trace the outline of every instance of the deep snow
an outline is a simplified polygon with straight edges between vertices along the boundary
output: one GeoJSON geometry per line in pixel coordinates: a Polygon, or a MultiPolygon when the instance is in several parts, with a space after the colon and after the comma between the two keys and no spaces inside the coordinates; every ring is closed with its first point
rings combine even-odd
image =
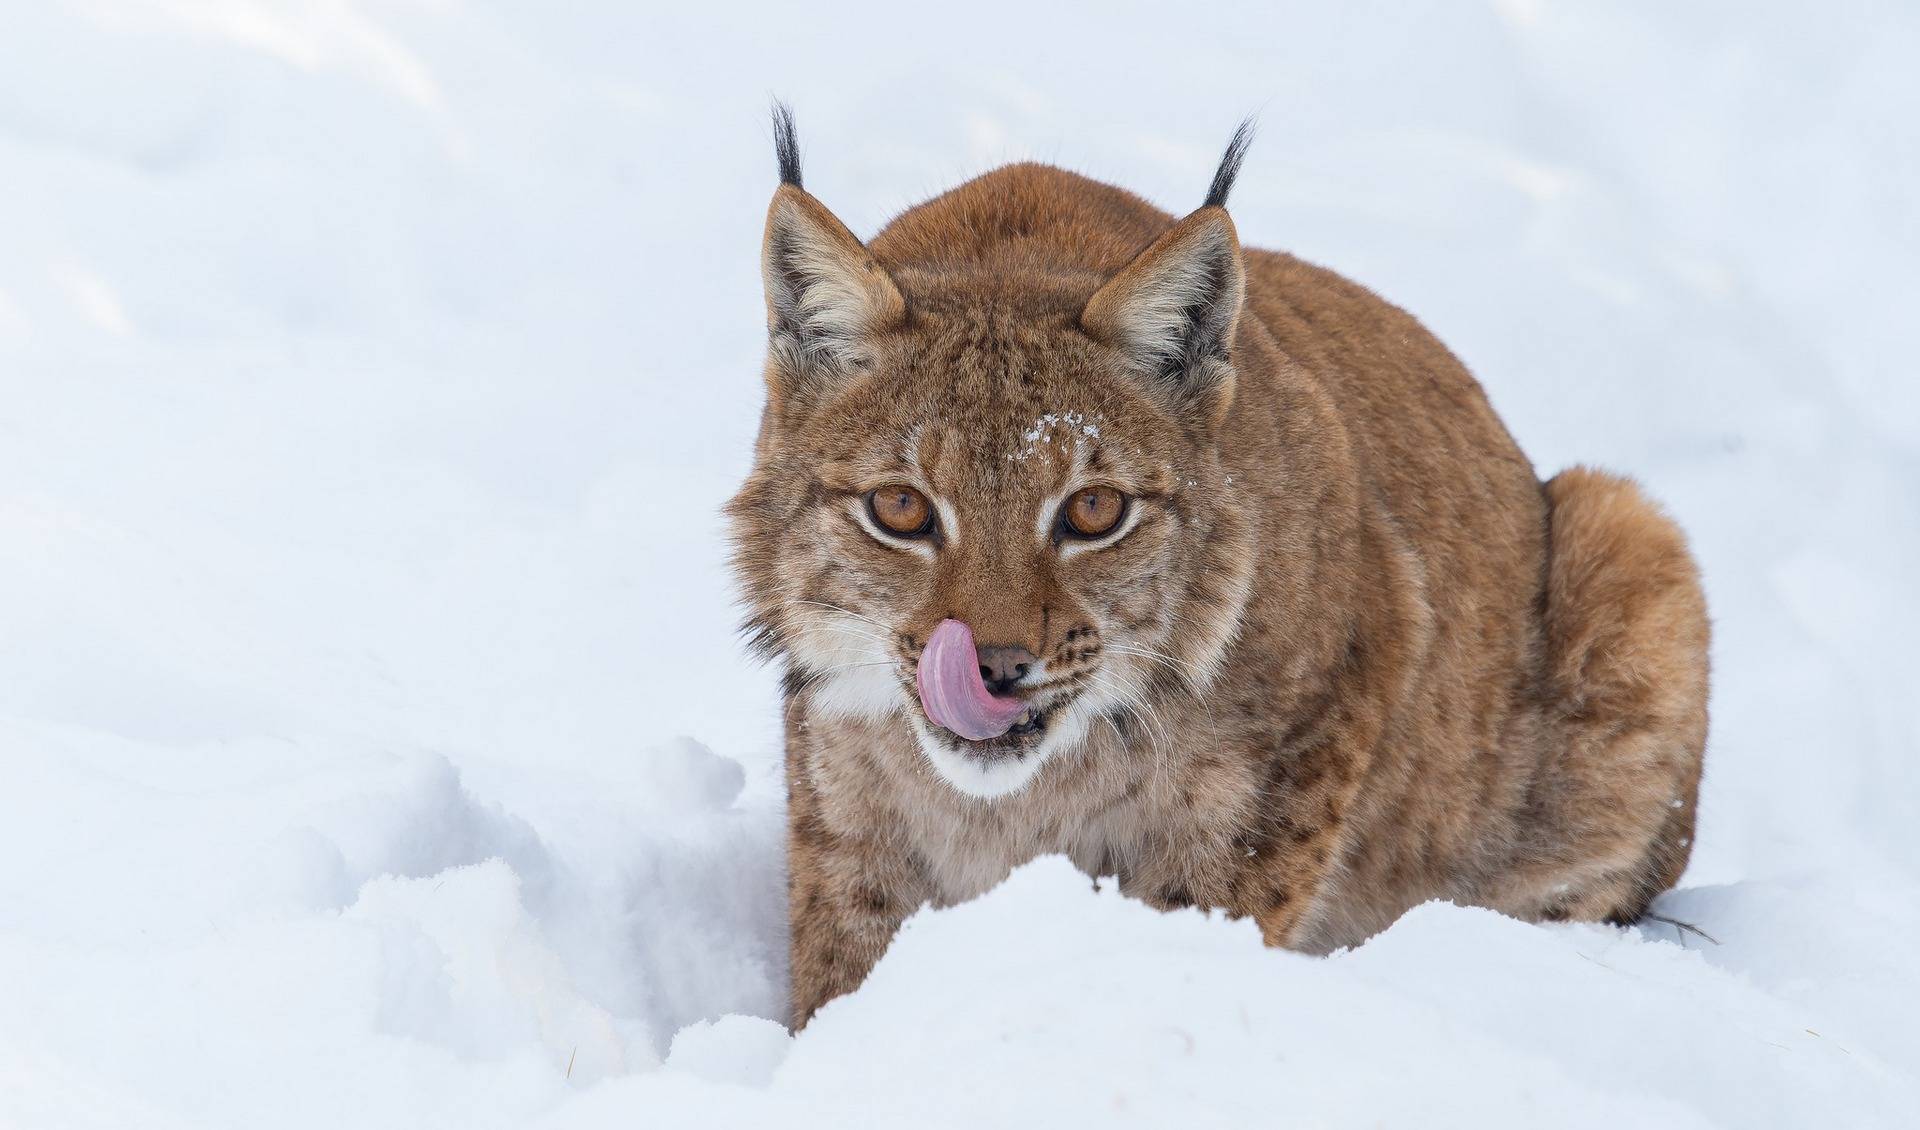
{"type": "Polygon", "coordinates": [[[1169,7],[798,10],[590,3],[11,0],[0,13],[0,842],[0,1124],[27,1126],[1122,1124],[1899,1126],[1919,1108],[1920,674],[1920,398],[1912,372],[1920,291],[1920,14],[1889,6],[1451,4],[1247,5],[1197,19],[1169,7]],[[1659,909],[1710,934],[1521,925],[1478,910],[1426,905],[1359,950],[1321,960],[1261,949],[1249,925],[1152,912],[1042,860],[978,903],[915,918],[868,985],[791,1041],[775,1024],[784,987],[775,678],[738,652],[716,510],[746,467],[759,394],[758,236],[773,169],[763,111],[770,91],[797,104],[810,187],[862,234],[914,200],[1004,160],[1039,156],[1189,207],[1237,118],[1257,108],[1262,129],[1234,199],[1243,236],[1335,266],[1422,316],[1472,367],[1543,472],[1586,459],[1638,475],[1693,533],[1716,617],[1714,723],[1695,866],[1659,909]]]}

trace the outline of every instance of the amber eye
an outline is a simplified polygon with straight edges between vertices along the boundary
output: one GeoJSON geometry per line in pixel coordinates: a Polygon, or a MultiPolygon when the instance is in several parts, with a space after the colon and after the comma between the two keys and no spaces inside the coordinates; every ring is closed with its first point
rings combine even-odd
{"type": "Polygon", "coordinates": [[[1082,538],[1099,537],[1112,531],[1126,512],[1128,498],[1113,487],[1097,486],[1080,490],[1070,497],[1062,507],[1061,518],[1062,534],[1082,538]]]}
{"type": "Polygon", "coordinates": [[[925,496],[913,488],[905,485],[889,485],[870,492],[867,499],[869,511],[875,522],[883,529],[892,534],[903,537],[924,537],[933,530],[933,507],[925,496]]]}

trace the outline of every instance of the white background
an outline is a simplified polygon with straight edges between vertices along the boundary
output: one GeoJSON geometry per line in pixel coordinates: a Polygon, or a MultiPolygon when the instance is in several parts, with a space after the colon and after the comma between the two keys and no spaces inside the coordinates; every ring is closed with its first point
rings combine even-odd
{"type": "Polygon", "coordinates": [[[0,1124],[426,1126],[1025,1120],[1348,1124],[1892,1124],[1915,1108],[1920,905],[1920,604],[1920,319],[1920,19],[1910,7],[1639,3],[843,6],[218,0],[0,2],[0,1124]],[[901,208],[1006,160],[1039,157],[1127,186],[1176,211],[1197,204],[1226,135],[1251,110],[1261,130],[1233,200],[1243,238],[1336,267],[1422,317],[1475,371],[1542,474],[1585,460],[1638,476],[1694,536],[1715,617],[1713,728],[1694,869],[1661,908],[1714,936],[1521,926],[1474,911],[1428,906],[1361,951],[1322,962],[1258,949],[1249,927],[1147,912],[1043,864],[980,904],[916,921],[870,985],[791,1042],[775,1026],[785,988],[775,676],[740,656],[717,510],[746,469],[759,400],[758,234],[774,179],[765,106],[774,93],[796,105],[811,189],[864,236],[901,208]]]}

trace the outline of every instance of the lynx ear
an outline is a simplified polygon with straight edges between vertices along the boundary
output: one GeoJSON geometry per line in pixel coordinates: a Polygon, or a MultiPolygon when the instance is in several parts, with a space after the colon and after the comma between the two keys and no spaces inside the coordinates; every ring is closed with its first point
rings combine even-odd
{"type": "Polygon", "coordinates": [[[1253,133],[1250,121],[1238,128],[1215,174],[1205,203],[1144,250],[1094,295],[1081,314],[1082,328],[1094,338],[1120,351],[1138,372],[1189,403],[1200,404],[1214,417],[1225,411],[1233,395],[1233,371],[1228,364],[1245,290],[1245,272],[1235,227],[1224,206],[1253,133]]]}
{"type": "Polygon", "coordinates": [[[893,281],[852,233],[818,201],[795,185],[781,185],[769,209],[763,248],[763,270],[770,331],[777,337],[785,336],[808,359],[844,364],[856,358],[863,339],[898,325],[904,316],[905,302],[893,281]]]}
{"type": "Polygon", "coordinates": [[[776,152],[783,182],[771,201],[764,236],[762,264],[769,325],[774,354],[769,379],[778,382],[809,379],[858,367],[867,356],[866,343],[874,336],[903,322],[906,303],[892,279],[844,224],[801,186],[799,159],[791,115],[784,106],[775,105],[776,152]]]}
{"type": "Polygon", "coordinates": [[[1223,208],[1207,206],[1187,217],[1145,250],[1092,297],[1081,316],[1082,327],[1097,340],[1120,351],[1140,374],[1183,396],[1215,401],[1219,410],[1231,396],[1233,379],[1228,362],[1244,292],[1244,270],[1234,226],[1223,208]]]}

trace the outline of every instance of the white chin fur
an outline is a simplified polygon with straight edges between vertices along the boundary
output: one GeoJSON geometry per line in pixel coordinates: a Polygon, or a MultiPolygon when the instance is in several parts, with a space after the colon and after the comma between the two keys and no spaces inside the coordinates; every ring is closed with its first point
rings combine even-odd
{"type": "Polygon", "coordinates": [[[958,792],[977,799],[992,800],[1017,793],[1027,785],[1056,751],[1075,744],[1085,735],[1086,723],[1078,711],[1062,711],[1039,747],[1023,757],[983,761],[952,750],[930,732],[920,719],[914,718],[914,727],[922,750],[941,778],[958,792]]]}

